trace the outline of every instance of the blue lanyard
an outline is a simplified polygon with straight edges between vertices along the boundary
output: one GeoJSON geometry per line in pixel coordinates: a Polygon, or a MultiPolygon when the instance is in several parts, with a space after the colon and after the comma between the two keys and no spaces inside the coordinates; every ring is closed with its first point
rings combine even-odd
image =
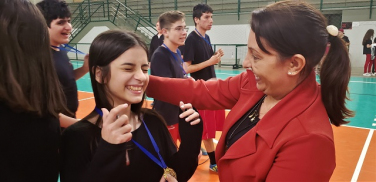
{"type": "Polygon", "coordinates": [[[212,47],[211,43],[204,37],[201,35],[199,31],[195,28],[196,31],[203,40],[204,38],[204,42],[205,40],[210,46],[211,47],[212,47]]]}
{"type": "Polygon", "coordinates": [[[177,58],[173,52],[168,48],[166,44],[163,43],[162,45],[170,52],[181,68],[183,72],[184,77],[186,78],[187,76],[187,74],[184,69],[182,65],[183,65],[184,62],[183,61],[181,58],[181,54],[179,49],[177,49],[177,53],[179,56],[179,59],[177,58]],[[179,60],[180,58],[181,62],[181,64],[179,60]]]}
{"type": "Polygon", "coordinates": [[[87,54],[83,52],[78,50],[77,49],[72,47],[67,44],[62,44],[65,46],[59,46],[61,47],[55,46],[50,45],[52,46],[50,47],[56,48],[60,50],[64,50],[68,52],[76,53],[84,55],[85,55],[87,54]]]}
{"type": "MultiPolygon", "coordinates": [[[[161,155],[160,154],[159,149],[156,143],[147,126],[143,119],[142,118],[143,123],[151,141],[156,152],[158,154],[159,160],[152,154],[146,149],[137,142],[136,141],[132,139],[132,143],[133,141],[141,150],[143,152],[152,160],[157,164],[164,169],[168,168],[164,161],[161,155]]],[[[103,117],[103,112],[97,107],[95,107],[95,111],[101,116],[103,117]]]]}
{"type": "Polygon", "coordinates": [[[132,140],[145,154],[157,164],[164,169],[168,168],[164,161],[161,155],[160,154],[159,149],[155,141],[148,128],[146,124],[142,119],[143,122],[146,130],[147,130],[149,137],[153,145],[153,146],[159,157],[159,160],[142,146],[134,140],[132,138],[132,140]]]}

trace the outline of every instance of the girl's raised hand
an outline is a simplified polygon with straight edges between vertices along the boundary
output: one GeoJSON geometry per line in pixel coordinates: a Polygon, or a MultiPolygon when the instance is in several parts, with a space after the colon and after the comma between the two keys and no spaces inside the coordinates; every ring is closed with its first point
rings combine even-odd
{"type": "Polygon", "coordinates": [[[131,134],[132,127],[129,123],[129,119],[128,116],[124,115],[120,115],[128,106],[128,104],[123,104],[113,108],[110,112],[106,109],[102,107],[103,117],[103,122],[101,134],[103,139],[109,143],[114,144],[119,144],[130,141],[132,138],[132,132],[131,134]]]}

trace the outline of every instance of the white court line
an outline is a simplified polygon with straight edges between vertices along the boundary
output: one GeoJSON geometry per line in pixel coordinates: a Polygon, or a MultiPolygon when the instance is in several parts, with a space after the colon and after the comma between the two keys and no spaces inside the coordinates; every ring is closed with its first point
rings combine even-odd
{"type": "Polygon", "coordinates": [[[351,182],[356,182],[359,176],[359,174],[361,170],[366,154],[372,137],[374,130],[370,130],[367,138],[365,143],[361,154],[356,167],[352,177],[351,182]]]}
{"type": "MultiPolygon", "coordinates": [[[[376,82],[371,82],[357,81],[350,81],[348,82],[357,83],[365,83],[376,84],[376,82]]],[[[316,81],[320,81],[320,79],[316,78],[316,81]]]]}
{"type": "Polygon", "coordinates": [[[89,98],[81,99],[77,101],[82,101],[92,99],[95,97],[90,97],[89,98]]]}
{"type": "Polygon", "coordinates": [[[94,92],[84,91],[78,90],[79,92],[92,93],[94,92]]]}
{"type": "Polygon", "coordinates": [[[244,72],[235,73],[221,72],[216,72],[216,74],[225,74],[234,75],[238,75],[244,72]]]}
{"type": "Polygon", "coordinates": [[[350,82],[363,83],[367,83],[376,84],[376,82],[371,82],[357,81],[350,81],[350,82]]]}
{"type": "Polygon", "coordinates": [[[364,127],[360,127],[347,125],[341,125],[341,126],[353,128],[363,129],[372,130],[376,130],[376,129],[368,128],[364,127]]]}

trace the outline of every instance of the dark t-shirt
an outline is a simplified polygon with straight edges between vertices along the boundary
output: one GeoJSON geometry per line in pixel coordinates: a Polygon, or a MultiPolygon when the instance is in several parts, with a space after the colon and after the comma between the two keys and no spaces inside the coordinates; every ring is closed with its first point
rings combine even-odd
{"type": "Polygon", "coordinates": [[[0,182],[21,182],[25,181],[52,182],[56,182],[58,179],[59,168],[58,167],[58,153],[60,138],[60,126],[59,121],[57,118],[50,116],[42,117],[42,118],[30,113],[25,113],[15,112],[4,104],[0,102],[0,119],[1,123],[0,132],[0,141],[1,145],[0,154],[0,182]]]}
{"type": "Polygon", "coordinates": [[[164,38],[164,37],[162,34],[159,38],[158,35],[159,34],[155,35],[154,35],[151,40],[149,52],[149,57],[151,58],[154,52],[159,46],[163,44],[164,38]]]}
{"type": "MultiPolygon", "coordinates": [[[[64,92],[68,109],[74,114],[76,113],[78,106],[78,98],[77,87],[74,72],[73,65],[71,64],[66,52],[62,50],[58,51],[52,50],[54,63],[55,63],[55,67],[59,80],[64,92]]],[[[67,113],[63,113],[68,115],[70,115],[67,113]]]]}
{"type": "Polygon", "coordinates": [[[364,43],[366,44],[363,44],[363,54],[371,54],[371,48],[367,48],[367,44],[372,44],[372,40],[368,40],[364,43]]]}
{"type": "Polygon", "coordinates": [[[342,39],[347,43],[349,43],[350,42],[347,36],[343,36],[342,39]]]}
{"type": "MultiPolygon", "coordinates": [[[[154,53],[151,60],[151,67],[150,71],[151,75],[163,77],[174,78],[184,78],[184,75],[182,65],[182,61],[178,54],[174,53],[175,57],[179,60],[176,60],[169,50],[162,46],[160,46],[154,53]]],[[[155,99],[153,107],[157,112],[163,116],[166,121],[167,125],[173,125],[179,122],[179,114],[181,113],[181,109],[176,105],[171,104],[155,99]]]]}
{"type": "MultiPolygon", "coordinates": [[[[198,64],[207,60],[211,58],[214,53],[212,47],[201,37],[194,31],[192,31],[188,36],[185,43],[184,54],[184,61],[192,61],[191,64],[198,64]]],[[[216,78],[216,75],[214,69],[214,65],[207,67],[200,70],[196,72],[190,74],[193,78],[197,80],[199,79],[208,80],[212,78],[216,78]]],[[[205,37],[210,43],[210,39],[208,35],[205,35],[205,37]]]]}
{"type": "Polygon", "coordinates": [[[185,47],[185,45],[181,45],[183,46],[179,46],[178,49],[179,49],[181,54],[184,55],[185,47]]]}

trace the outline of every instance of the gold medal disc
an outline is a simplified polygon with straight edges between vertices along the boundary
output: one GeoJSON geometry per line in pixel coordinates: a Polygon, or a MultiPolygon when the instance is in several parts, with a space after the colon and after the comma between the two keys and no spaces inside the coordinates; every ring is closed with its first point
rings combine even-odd
{"type": "Polygon", "coordinates": [[[168,167],[164,169],[164,174],[162,175],[166,178],[164,179],[167,179],[167,174],[168,174],[175,178],[176,180],[177,178],[176,172],[172,169],[168,167]]]}

